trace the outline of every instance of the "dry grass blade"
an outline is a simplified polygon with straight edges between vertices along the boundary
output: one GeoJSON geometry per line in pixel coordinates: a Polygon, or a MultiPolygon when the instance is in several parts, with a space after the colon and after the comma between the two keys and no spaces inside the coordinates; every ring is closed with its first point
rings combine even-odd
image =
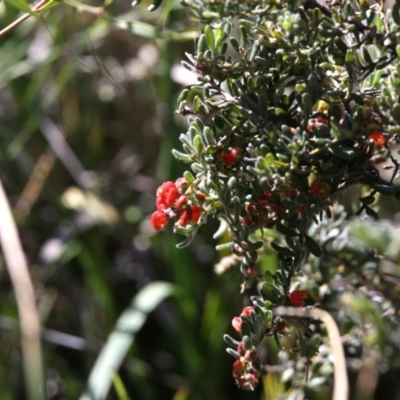
{"type": "Polygon", "coordinates": [[[0,240],[4,256],[16,298],[21,330],[21,342],[27,399],[32,400],[45,400],[43,370],[40,337],[40,324],[35,299],[34,289],[30,278],[27,264],[20,241],[17,229],[5,191],[0,180],[0,212],[2,216],[2,221],[0,225],[0,240]]]}
{"type": "Polygon", "coordinates": [[[274,314],[278,316],[284,316],[308,318],[312,318],[320,320],[324,323],[328,334],[330,344],[334,358],[334,384],[332,400],[344,400],[348,399],[349,394],[346,363],[339,330],[334,320],[330,314],[324,310],[315,308],[311,309],[307,309],[290,307],[279,307],[274,310],[274,314]]]}

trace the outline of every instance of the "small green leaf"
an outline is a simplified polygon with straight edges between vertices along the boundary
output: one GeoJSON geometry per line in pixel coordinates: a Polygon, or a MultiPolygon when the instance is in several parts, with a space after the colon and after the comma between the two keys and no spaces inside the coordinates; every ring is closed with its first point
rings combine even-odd
{"type": "Polygon", "coordinates": [[[339,158],[347,160],[351,160],[355,156],[355,152],[353,149],[339,145],[335,145],[331,147],[330,146],[329,150],[333,155],[339,158]]]}
{"type": "Polygon", "coordinates": [[[400,5],[398,1],[396,1],[392,8],[392,16],[395,23],[399,26],[400,26],[400,5]]]}
{"type": "Polygon", "coordinates": [[[250,54],[249,59],[249,61],[252,61],[256,55],[259,50],[260,44],[258,40],[254,41],[250,54]]]}
{"type": "Polygon", "coordinates": [[[185,171],[183,175],[183,176],[185,179],[189,184],[193,184],[195,180],[194,176],[192,175],[190,171],[185,171]]]}
{"type": "Polygon", "coordinates": [[[340,120],[342,116],[342,114],[340,106],[333,104],[330,109],[329,112],[330,118],[334,118],[334,120],[338,123],[340,120]]]}
{"type": "Polygon", "coordinates": [[[377,191],[382,194],[390,196],[394,196],[396,193],[396,188],[392,185],[385,185],[374,183],[370,185],[371,188],[377,191]]]}
{"type": "Polygon", "coordinates": [[[305,242],[309,250],[314,256],[319,257],[323,254],[323,252],[322,250],[314,239],[313,240],[310,236],[306,235],[305,238],[305,242]]]}
{"type": "Polygon", "coordinates": [[[279,232],[286,236],[294,237],[299,235],[299,233],[295,230],[286,226],[281,223],[279,223],[275,226],[278,231],[279,232]]]}
{"type": "Polygon", "coordinates": [[[214,51],[215,49],[215,38],[214,33],[211,27],[207,25],[204,30],[207,43],[210,50],[214,51]]]}
{"type": "Polygon", "coordinates": [[[229,226],[226,220],[221,218],[220,221],[220,225],[217,231],[214,233],[213,238],[216,239],[220,238],[226,231],[227,230],[229,226]]]}
{"type": "Polygon", "coordinates": [[[178,160],[184,162],[190,162],[191,160],[191,159],[190,155],[181,152],[175,149],[173,149],[172,152],[173,156],[178,160]]]}
{"type": "Polygon", "coordinates": [[[261,283],[263,284],[259,284],[259,291],[265,301],[266,300],[270,301],[274,303],[278,302],[281,296],[281,292],[276,286],[276,285],[265,283],[261,283]]]}
{"type": "Polygon", "coordinates": [[[239,43],[234,37],[231,37],[230,40],[230,42],[235,51],[239,53],[240,52],[240,48],[239,43]]]}
{"type": "Polygon", "coordinates": [[[181,103],[181,102],[186,100],[189,94],[190,90],[188,89],[184,89],[180,94],[177,101],[178,104],[181,103]]]}
{"type": "Polygon", "coordinates": [[[236,359],[240,359],[241,357],[239,353],[231,348],[227,348],[226,351],[227,353],[236,359]]]}
{"type": "Polygon", "coordinates": [[[288,248],[281,246],[274,242],[271,242],[271,247],[276,251],[283,256],[288,257],[293,257],[294,255],[294,253],[288,248]]]}
{"type": "Polygon", "coordinates": [[[302,108],[304,112],[305,115],[307,116],[311,114],[313,105],[309,93],[305,92],[302,95],[302,108]]]}
{"type": "Polygon", "coordinates": [[[207,49],[207,40],[205,35],[203,34],[202,34],[199,39],[197,45],[197,52],[204,53],[207,49]]]}
{"type": "Polygon", "coordinates": [[[249,350],[253,349],[253,345],[252,341],[249,336],[245,335],[242,339],[243,346],[245,350],[249,350]]]}
{"type": "Polygon", "coordinates": [[[391,110],[391,114],[395,122],[400,125],[400,105],[399,103],[395,103],[392,108],[391,110]]]}
{"type": "Polygon", "coordinates": [[[238,341],[234,339],[230,336],[226,334],[224,334],[223,339],[227,345],[231,346],[235,348],[239,345],[239,341],[238,341]]]}

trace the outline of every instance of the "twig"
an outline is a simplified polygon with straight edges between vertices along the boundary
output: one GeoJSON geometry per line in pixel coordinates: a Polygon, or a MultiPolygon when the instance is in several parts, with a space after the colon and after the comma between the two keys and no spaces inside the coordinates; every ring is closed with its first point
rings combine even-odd
{"type": "Polygon", "coordinates": [[[45,183],[47,178],[51,171],[54,165],[54,157],[52,153],[46,150],[39,158],[22,193],[19,198],[17,203],[15,209],[20,215],[24,217],[29,214],[30,210],[37,200],[42,189],[45,183]]]}
{"type": "Polygon", "coordinates": [[[6,34],[15,28],[23,22],[30,17],[32,12],[40,12],[41,10],[50,0],[41,0],[38,4],[31,9],[31,13],[25,13],[6,27],[0,31],[0,37],[6,34]]]}
{"type": "Polygon", "coordinates": [[[283,307],[279,307],[273,310],[273,311],[276,316],[284,316],[306,318],[311,318],[320,320],[325,324],[327,331],[330,344],[334,358],[334,384],[332,400],[347,400],[349,391],[348,386],[348,382],[346,364],[343,348],[341,342],[339,330],[334,320],[328,312],[317,308],[305,308],[283,307]]]}
{"type": "Polygon", "coordinates": [[[45,400],[43,366],[42,361],[40,337],[40,325],[38,312],[36,306],[34,290],[29,274],[27,263],[23,252],[15,222],[13,218],[10,206],[3,187],[0,180],[0,212],[2,219],[0,226],[0,241],[3,251],[4,257],[13,287],[16,299],[19,316],[21,335],[21,342],[27,399],[32,400],[45,400]]]}

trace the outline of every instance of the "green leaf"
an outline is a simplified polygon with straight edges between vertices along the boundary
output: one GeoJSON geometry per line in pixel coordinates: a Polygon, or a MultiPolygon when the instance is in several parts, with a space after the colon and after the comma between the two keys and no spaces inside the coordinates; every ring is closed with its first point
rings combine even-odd
{"type": "Polygon", "coordinates": [[[392,108],[391,110],[391,114],[395,122],[400,125],[400,105],[399,103],[395,103],[392,108]]]}
{"type": "Polygon", "coordinates": [[[299,233],[295,230],[286,226],[281,223],[276,224],[276,228],[278,231],[279,232],[286,236],[295,237],[299,235],[299,233]]]}
{"type": "Polygon", "coordinates": [[[239,345],[240,342],[234,339],[230,336],[226,334],[224,334],[223,339],[227,345],[231,346],[235,348],[239,345]]]}
{"type": "Polygon", "coordinates": [[[203,34],[202,34],[199,39],[197,45],[197,52],[204,53],[207,49],[207,40],[205,35],[203,34]]]}
{"type": "Polygon", "coordinates": [[[213,236],[214,239],[218,239],[219,238],[225,233],[229,226],[226,220],[221,218],[220,221],[220,225],[217,231],[213,236]]]}
{"type": "Polygon", "coordinates": [[[211,27],[207,25],[204,30],[208,47],[213,51],[215,50],[215,38],[214,33],[211,27]]]}
{"type": "Polygon", "coordinates": [[[340,145],[335,145],[329,148],[329,152],[330,152],[335,156],[342,159],[349,160],[353,159],[355,152],[353,149],[340,145]]]}
{"type": "Polygon", "coordinates": [[[130,306],[121,315],[117,321],[115,326],[102,349],[95,363],[89,376],[85,392],[80,396],[80,400],[101,400],[106,399],[112,383],[113,376],[113,372],[118,371],[137,334],[144,324],[148,316],[163,300],[174,292],[174,285],[164,282],[153,282],[142,289],[134,298],[130,306]]]}
{"type": "Polygon", "coordinates": [[[118,397],[118,400],[129,400],[129,396],[121,378],[117,372],[115,371],[113,371],[113,385],[118,397]]]}
{"type": "Polygon", "coordinates": [[[37,13],[33,13],[29,3],[23,0],[7,0],[7,3],[9,3],[13,5],[13,6],[21,11],[28,13],[33,16],[38,17],[38,15],[37,13]]]}
{"type": "Polygon", "coordinates": [[[259,291],[265,301],[266,300],[270,301],[273,303],[277,303],[279,300],[281,296],[281,292],[277,286],[273,284],[272,285],[267,283],[261,283],[263,284],[259,284],[259,291]]]}
{"type": "Polygon", "coordinates": [[[226,351],[227,353],[236,359],[240,359],[241,358],[240,354],[236,351],[230,348],[227,348],[226,351]]]}
{"type": "Polygon", "coordinates": [[[239,43],[234,37],[231,37],[230,40],[231,44],[235,51],[239,53],[240,52],[240,48],[239,43]]]}
{"type": "Polygon", "coordinates": [[[295,256],[294,255],[294,253],[288,248],[281,246],[274,242],[271,242],[271,247],[280,254],[284,256],[291,257],[295,256]]]}
{"type": "Polygon", "coordinates": [[[392,185],[384,185],[376,183],[374,183],[370,185],[371,188],[377,191],[382,194],[390,196],[394,196],[396,193],[396,188],[392,185]]]}
{"type": "Polygon", "coordinates": [[[395,23],[400,26],[400,4],[397,2],[394,3],[392,10],[392,16],[395,23]]]}
{"type": "Polygon", "coordinates": [[[323,253],[322,249],[319,246],[315,240],[310,237],[311,236],[306,235],[305,238],[305,242],[308,248],[313,255],[317,257],[320,257],[323,253]]]}

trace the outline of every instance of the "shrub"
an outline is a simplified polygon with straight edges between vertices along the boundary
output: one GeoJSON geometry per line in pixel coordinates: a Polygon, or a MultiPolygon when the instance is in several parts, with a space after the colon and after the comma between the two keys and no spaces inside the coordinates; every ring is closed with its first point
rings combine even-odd
{"type": "Polygon", "coordinates": [[[228,249],[233,255],[224,260],[224,269],[237,266],[243,276],[241,292],[249,295],[251,305],[237,311],[232,322],[236,337],[225,336],[229,353],[234,357],[233,376],[240,387],[253,390],[262,374],[281,370],[291,399],[310,398],[317,392],[326,398],[332,389],[336,400],[348,398],[347,379],[352,390],[371,398],[379,381],[379,375],[399,366],[399,307],[400,249],[396,228],[388,221],[377,222],[380,194],[400,199],[400,187],[395,181],[400,166],[392,154],[397,154],[400,117],[400,2],[384,10],[378,2],[370,7],[366,1],[268,1],[182,0],[192,17],[204,26],[194,51],[183,64],[199,75],[198,80],[183,90],[178,100],[178,114],[188,117],[188,131],[180,136],[183,147],[172,152],[177,159],[190,164],[190,169],[176,182],[163,183],[157,194],[157,209],[152,218],[153,226],[159,231],[172,219],[175,232],[187,236],[180,246],[189,244],[199,227],[211,217],[219,218],[220,226],[213,238],[230,237],[230,242],[217,245],[220,250],[228,249]],[[351,187],[358,198],[347,213],[341,205],[351,187]]]}

